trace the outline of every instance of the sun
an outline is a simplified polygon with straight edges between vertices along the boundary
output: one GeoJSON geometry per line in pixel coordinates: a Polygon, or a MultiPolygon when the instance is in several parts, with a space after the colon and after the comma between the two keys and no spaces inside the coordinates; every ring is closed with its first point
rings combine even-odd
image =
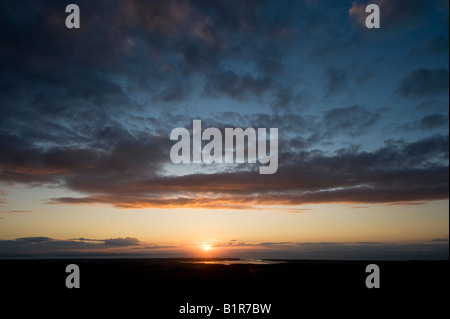
{"type": "Polygon", "coordinates": [[[210,251],[212,248],[213,247],[209,244],[204,244],[202,247],[204,251],[210,251]]]}

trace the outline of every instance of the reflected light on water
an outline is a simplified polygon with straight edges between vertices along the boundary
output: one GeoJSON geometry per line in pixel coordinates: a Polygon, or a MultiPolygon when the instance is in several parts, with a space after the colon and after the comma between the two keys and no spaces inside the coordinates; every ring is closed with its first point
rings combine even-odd
{"type": "Polygon", "coordinates": [[[231,260],[206,260],[186,261],[185,263],[201,264],[222,265],[248,264],[263,265],[279,264],[286,263],[283,261],[276,261],[260,259],[233,259],[231,260]]]}

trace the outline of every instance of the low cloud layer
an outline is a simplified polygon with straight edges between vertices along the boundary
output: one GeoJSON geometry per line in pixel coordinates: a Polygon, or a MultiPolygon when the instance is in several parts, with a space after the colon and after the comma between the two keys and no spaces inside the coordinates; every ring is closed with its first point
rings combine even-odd
{"type": "Polygon", "coordinates": [[[46,237],[25,237],[12,240],[0,240],[0,258],[8,258],[21,257],[32,258],[37,257],[86,256],[116,255],[131,251],[135,248],[145,248],[145,250],[152,250],[156,251],[160,249],[169,249],[174,247],[161,247],[147,243],[142,242],[135,238],[128,237],[124,238],[98,239],[77,238],[73,239],[63,240],[46,237]]]}

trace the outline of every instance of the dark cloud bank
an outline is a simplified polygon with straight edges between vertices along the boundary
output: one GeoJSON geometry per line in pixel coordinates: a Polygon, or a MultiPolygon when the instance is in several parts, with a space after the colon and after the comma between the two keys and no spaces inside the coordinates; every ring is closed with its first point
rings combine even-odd
{"type": "Polygon", "coordinates": [[[254,171],[246,168],[230,172],[220,172],[213,174],[194,174],[183,176],[166,176],[158,173],[167,159],[168,143],[162,138],[147,137],[139,140],[120,140],[109,150],[78,148],[59,148],[41,149],[21,139],[10,136],[1,136],[3,149],[0,159],[2,168],[0,179],[6,183],[27,183],[31,185],[58,185],[88,195],[80,198],[53,198],[50,203],[86,204],[103,203],[128,208],[158,207],[251,208],[256,205],[294,205],[337,202],[386,203],[448,199],[448,136],[438,135],[411,143],[400,141],[390,141],[382,148],[372,153],[351,149],[344,149],[331,155],[318,151],[298,151],[282,147],[279,172],[266,181],[254,171]]]}

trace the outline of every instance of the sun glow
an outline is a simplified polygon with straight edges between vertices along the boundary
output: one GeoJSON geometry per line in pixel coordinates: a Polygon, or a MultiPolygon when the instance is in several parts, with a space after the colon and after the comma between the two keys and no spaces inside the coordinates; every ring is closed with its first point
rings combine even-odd
{"type": "Polygon", "coordinates": [[[202,247],[204,251],[210,251],[212,248],[213,247],[209,244],[204,244],[202,247]]]}

